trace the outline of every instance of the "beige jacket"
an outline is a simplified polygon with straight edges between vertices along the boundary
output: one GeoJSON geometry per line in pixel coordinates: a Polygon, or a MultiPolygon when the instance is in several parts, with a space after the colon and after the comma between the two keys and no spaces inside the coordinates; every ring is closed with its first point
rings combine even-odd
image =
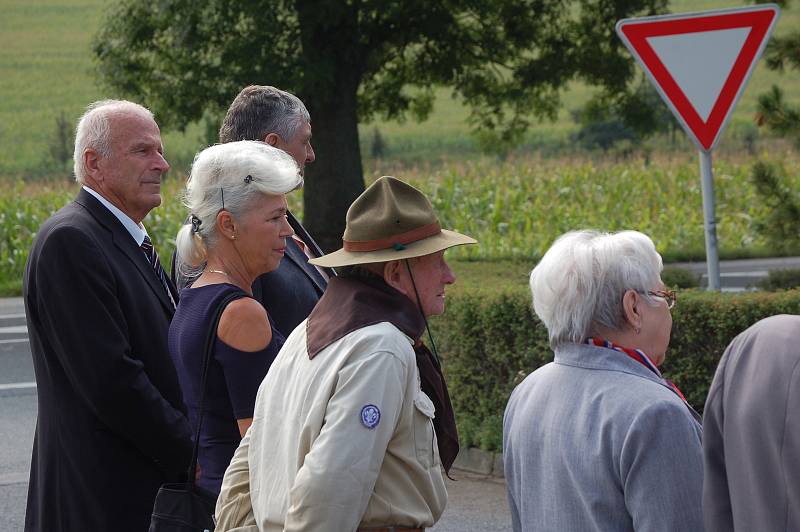
{"type": "Polygon", "coordinates": [[[421,389],[411,340],[391,324],[383,322],[354,331],[322,350],[312,361],[307,355],[305,324],[301,324],[288,339],[259,389],[252,425],[226,473],[217,506],[218,531],[351,531],[364,527],[430,527],[441,517],[447,498],[432,421],[435,407],[421,389]]]}

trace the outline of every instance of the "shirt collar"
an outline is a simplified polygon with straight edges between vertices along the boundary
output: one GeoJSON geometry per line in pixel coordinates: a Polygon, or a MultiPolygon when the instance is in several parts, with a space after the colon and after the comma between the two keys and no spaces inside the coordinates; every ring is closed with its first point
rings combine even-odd
{"type": "Polygon", "coordinates": [[[122,224],[132,237],[139,247],[141,246],[145,238],[148,234],[142,223],[135,223],[132,219],[95,190],[83,185],[82,188],[94,197],[112,213],[122,224]]]}

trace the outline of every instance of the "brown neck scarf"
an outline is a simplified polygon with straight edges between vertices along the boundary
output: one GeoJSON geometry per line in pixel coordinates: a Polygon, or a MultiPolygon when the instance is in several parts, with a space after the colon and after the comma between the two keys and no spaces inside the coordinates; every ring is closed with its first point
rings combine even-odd
{"type": "Polygon", "coordinates": [[[310,315],[307,324],[307,337],[308,355],[311,360],[322,350],[353,331],[382,322],[389,322],[413,340],[422,391],[432,400],[435,408],[434,427],[437,437],[439,452],[442,464],[448,473],[459,451],[458,436],[454,415],[446,383],[438,361],[423,343],[419,340],[425,328],[425,321],[418,307],[408,298],[388,285],[378,275],[359,275],[355,277],[339,277],[331,279],[324,294],[310,315]]]}

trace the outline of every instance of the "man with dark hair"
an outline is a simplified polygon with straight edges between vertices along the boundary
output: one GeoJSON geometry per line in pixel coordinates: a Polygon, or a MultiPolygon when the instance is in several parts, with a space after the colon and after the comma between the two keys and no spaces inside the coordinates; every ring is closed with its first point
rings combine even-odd
{"type": "MultiPolygon", "coordinates": [[[[269,86],[252,85],[243,89],[233,101],[226,114],[219,132],[220,142],[224,143],[243,140],[261,141],[287,152],[296,160],[302,176],[306,164],[314,161],[315,157],[311,142],[311,117],[302,101],[288,92],[269,86]]],[[[331,268],[319,268],[309,264],[308,259],[323,255],[320,249],[293,213],[288,212],[287,216],[295,235],[287,241],[285,259],[277,270],[264,274],[257,278],[252,287],[254,297],[263,304],[273,319],[278,330],[287,335],[302,321],[307,317],[327,286],[328,277],[335,275],[331,268]]],[[[173,277],[181,289],[191,282],[191,277],[184,277],[180,264],[176,264],[173,255],[173,277]]]]}
{"type": "Polygon", "coordinates": [[[224,143],[245,140],[258,140],[287,152],[295,159],[303,176],[305,164],[315,161],[315,155],[310,142],[312,137],[309,113],[301,100],[292,94],[274,87],[253,85],[245,88],[238,94],[227,111],[219,132],[220,143],[224,143]]]}

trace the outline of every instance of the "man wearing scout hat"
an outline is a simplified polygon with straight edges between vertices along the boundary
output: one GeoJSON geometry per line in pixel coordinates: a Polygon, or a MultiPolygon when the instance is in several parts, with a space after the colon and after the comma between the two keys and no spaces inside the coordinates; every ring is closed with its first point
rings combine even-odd
{"type": "Polygon", "coordinates": [[[358,198],[348,210],[343,249],[310,261],[318,265],[339,268],[343,275],[330,281],[327,290],[309,317],[290,335],[259,389],[253,423],[227,471],[217,507],[218,530],[355,531],[416,531],[432,526],[441,516],[447,497],[441,468],[448,472],[458,451],[458,440],[451,404],[437,358],[420,341],[428,317],[443,313],[445,287],[456,279],[442,256],[448,247],[477,242],[463,234],[441,229],[430,202],[418,190],[392,177],[381,177],[358,198]]]}

